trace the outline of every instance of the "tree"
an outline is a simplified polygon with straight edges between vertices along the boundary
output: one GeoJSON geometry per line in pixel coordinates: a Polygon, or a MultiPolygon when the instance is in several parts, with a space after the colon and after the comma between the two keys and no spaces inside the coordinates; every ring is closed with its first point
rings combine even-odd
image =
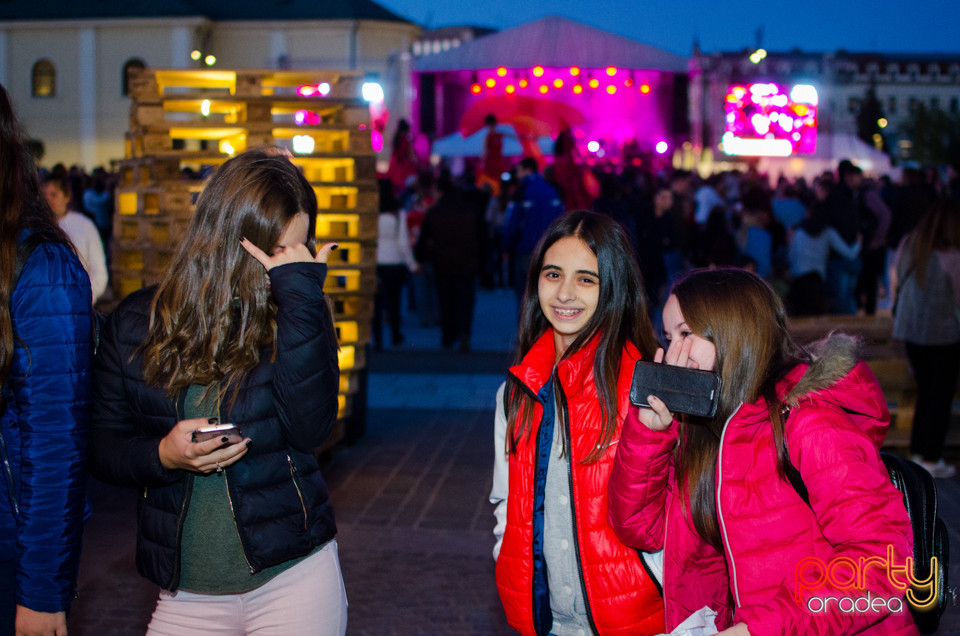
{"type": "Polygon", "coordinates": [[[909,159],[915,160],[922,164],[933,165],[949,164],[960,161],[960,115],[948,113],[940,109],[929,109],[922,102],[914,108],[901,128],[902,135],[911,142],[909,159]]]}
{"type": "Polygon", "coordinates": [[[888,152],[888,144],[878,121],[884,117],[881,104],[876,95],[875,84],[871,83],[864,98],[861,102],[857,118],[857,137],[872,146],[876,146],[875,136],[879,134],[881,141],[881,148],[884,152],[888,152]]]}

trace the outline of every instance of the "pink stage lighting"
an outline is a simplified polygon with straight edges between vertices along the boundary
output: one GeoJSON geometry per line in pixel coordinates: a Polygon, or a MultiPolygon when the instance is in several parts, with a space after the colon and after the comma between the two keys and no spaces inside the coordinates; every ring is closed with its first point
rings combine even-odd
{"type": "Polygon", "coordinates": [[[796,85],[789,88],[770,83],[731,85],[725,98],[725,124],[722,138],[723,152],[730,155],[767,156],[789,156],[795,154],[811,154],[816,150],[818,96],[815,87],[808,85],[796,85]]]}

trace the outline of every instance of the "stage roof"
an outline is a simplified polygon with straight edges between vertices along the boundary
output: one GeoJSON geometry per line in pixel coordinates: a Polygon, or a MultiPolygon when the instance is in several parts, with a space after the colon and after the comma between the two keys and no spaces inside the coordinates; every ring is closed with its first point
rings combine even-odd
{"type": "Polygon", "coordinates": [[[617,35],[558,16],[550,16],[464,43],[458,47],[445,52],[417,57],[414,68],[419,72],[434,72],[491,68],[502,66],[514,68],[539,65],[547,67],[577,66],[587,68],[614,66],[621,68],[658,70],[685,74],[688,69],[687,58],[617,35]]]}

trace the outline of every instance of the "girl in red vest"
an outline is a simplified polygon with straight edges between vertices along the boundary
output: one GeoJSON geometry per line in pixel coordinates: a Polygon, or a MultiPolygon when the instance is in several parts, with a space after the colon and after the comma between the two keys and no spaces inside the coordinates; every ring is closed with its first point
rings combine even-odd
{"type": "Polygon", "coordinates": [[[628,393],[635,361],[657,349],[654,333],[646,311],[641,277],[624,232],[608,217],[579,210],[559,217],[546,231],[532,259],[525,291],[518,337],[518,358],[498,396],[495,474],[491,502],[497,504],[496,580],[509,623],[523,634],[617,634],[634,636],[664,632],[663,606],[660,592],[639,552],[620,543],[607,521],[607,483],[628,404],[628,393]]]}

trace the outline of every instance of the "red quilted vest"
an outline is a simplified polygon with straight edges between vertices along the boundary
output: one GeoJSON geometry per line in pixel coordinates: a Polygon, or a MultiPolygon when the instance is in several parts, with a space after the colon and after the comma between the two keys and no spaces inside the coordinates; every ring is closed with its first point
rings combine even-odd
{"type": "MultiPolygon", "coordinates": [[[[618,383],[618,425],[610,445],[599,461],[587,465],[581,462],[596,446],[601,426],[600,406],[594,381],[593,362],[599,339],[599,335],[583,348],[560,362],[557,369],[559,382],[567,403],[571,433],[571,462],[576,532],[583,586],[591,620],[599,635],[615,634],[635,636],[664,633],[663,599],[643,567],[638,552],[622,544],[607,523],[607,485],[628,403],[628,395],[634,365],[641,353],[629,342],[622,353],[618,383]]],[[[533,530],[534,464],[537,431],[542,415],[542,409],[537,404],[532,432],[520,441],[517,452],[510,455],[507,524],[496,568],[498,590],[509,623],[523,634],[534,634],[533,609],[533,530]]],[[[553,370],[555,351],[552,330],[548,330],[533,346],[520,364],[509,371],[535,395],[547,383],[553,370]]]]}

